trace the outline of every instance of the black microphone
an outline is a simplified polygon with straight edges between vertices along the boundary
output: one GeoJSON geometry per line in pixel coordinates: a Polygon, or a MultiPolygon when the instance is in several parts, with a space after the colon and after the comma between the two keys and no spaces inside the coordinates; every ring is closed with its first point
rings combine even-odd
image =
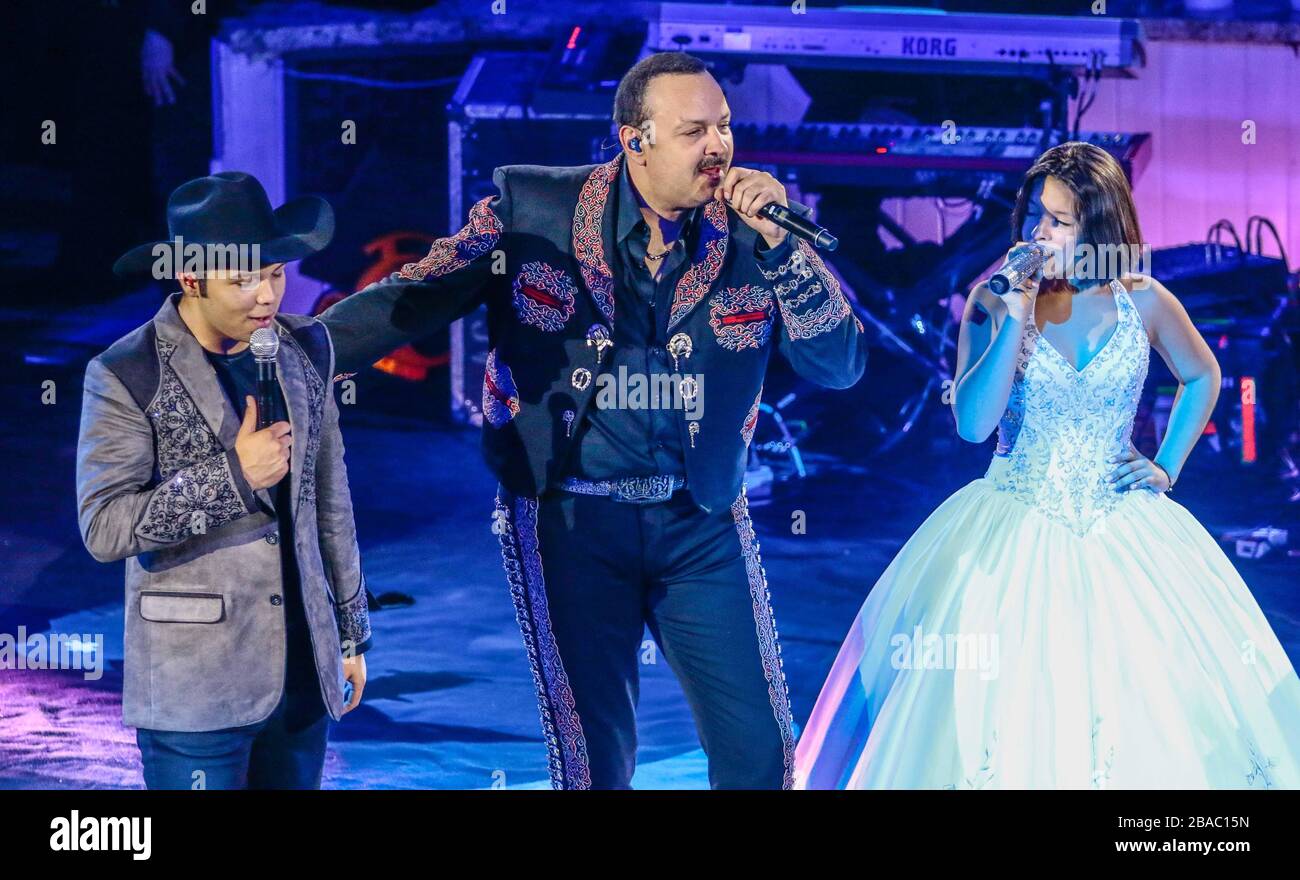
{"type": "Polygon", "coordinates": [[[777,203],[767,203],[757,213],[794,235],[806,239],[815,247],[828,251],[834,251],[838,246],[838,238],[824,228],[777,203]]]}
{"type": "Polygon", "coordinates": [[[257,368],[257,429],[262,430],[274,422],[275,393],[277,382],[276,356],[280,342],[277,333],[269,328],[260,328],[252,332],[249,343],[257,368]]]}

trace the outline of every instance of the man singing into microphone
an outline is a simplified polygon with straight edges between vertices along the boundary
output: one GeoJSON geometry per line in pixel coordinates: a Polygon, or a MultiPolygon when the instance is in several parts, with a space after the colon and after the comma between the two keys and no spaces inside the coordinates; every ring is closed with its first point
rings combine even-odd
{"type": "Polygon", "coordinates": [[[152,320],[122,338],[90,362],[86,371],[77,465],[79,521],[86,548],[102,563],[126,559],[123,713],[125,725],[134,726],[149,789],[319,788],[329,723],[357,706],[364,688],[370,628],[334,395],[332,345],[324,325],[310,317],[276,314],[285,289],[284,264],[325,248],[333,233],[333,210],[321,198],[303,197],[272,211],[266,192],[251,174],[225,172],[187,182],[171,193],[167,209],[171,240],[141,245],[120,258],[114,268],[120,276],[153,275],[179,284],[152,320]],[[256,330],[274,351],[274,376],[259,376],[248,342],[256,330]],[[269,400],[273,412],[258,412],[258,398],[269,400]]]}
{"type": "Polygon", "coordinates": [[[790,785],[793,754],[792,722],[768,593],[742,483],[768,358],[778,348],[800,374],[827,387],[846,388],[861,376],[867,356],[860,325],[835,279],[809,244],[757,215],[766,203],[787,204],[783,186],[768,173],[731,166],[733,146],[727,98],[700,59],[666,52],[641,60],[620,81],[613,108],[622,153],[606,164],[580,167],[505,166],[493,172],[499,193],[473,205],[465,228],[434,243],[425,258],[343,300],[322,316],[335,340],[341,370],[353,370],[488,303],[490,345],[482,401],[484,453],[500,483],[493,520],[537,689],[552,783],[557,788],[626,788],[634,773],[638,669],[647,624],[690,701],[715,788],[782,788],[790,785]]]}

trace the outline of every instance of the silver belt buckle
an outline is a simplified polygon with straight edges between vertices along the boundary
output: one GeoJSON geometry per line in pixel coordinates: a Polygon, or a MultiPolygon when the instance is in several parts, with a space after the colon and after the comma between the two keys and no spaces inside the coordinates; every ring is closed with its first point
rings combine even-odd
{"type": "Polygon", "coordinates": [[[610,497],[616,501],[634,503],[650,503],[668,500],[675,489],[673,477],[668,475],[653,475],[653,476],[630,478],[611,482],[610,497]]]}

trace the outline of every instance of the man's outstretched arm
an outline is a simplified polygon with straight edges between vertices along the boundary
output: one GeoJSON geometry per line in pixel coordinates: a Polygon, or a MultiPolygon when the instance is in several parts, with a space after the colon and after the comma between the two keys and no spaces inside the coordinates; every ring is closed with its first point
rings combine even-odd
{"type": "Polygon", "coordinates": [[[470,208],[467,224],[455,234],[435,240],[427,255],[335,304],[320,316],[333,339],[337,372],[355,372],[405,344],[439,330],[474,310],[488,295],[503,237],[509,232],[512,214],[508,180],[500,167],[493,172],[498,195],[484,198],[470,208]]]}
{"type": "Polygon", "coordinates": [[[759,269],[774,289],[780,316],[778,347],[800,376],[825,387],[846,389],[857,382],[865,370],[868,350],[863,328],[835,277],[808,242],[791,235],[776,249],[759,255],[759,269]]]}

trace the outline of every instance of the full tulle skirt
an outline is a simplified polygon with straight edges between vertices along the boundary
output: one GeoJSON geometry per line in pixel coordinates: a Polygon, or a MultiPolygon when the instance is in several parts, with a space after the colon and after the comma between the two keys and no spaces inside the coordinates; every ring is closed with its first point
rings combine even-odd
{"type": "Polygon", "coordinates": [[[1184,507],[1165,495],[1142,490],[1129,493],[1114,511],[1082,537],[982,478],[953,493],[915,532],[870,591],[841,649],[797,746],[797,788],[1300,788],[1300,679],[1245,583],[1211,536],[1184,507]]]}

